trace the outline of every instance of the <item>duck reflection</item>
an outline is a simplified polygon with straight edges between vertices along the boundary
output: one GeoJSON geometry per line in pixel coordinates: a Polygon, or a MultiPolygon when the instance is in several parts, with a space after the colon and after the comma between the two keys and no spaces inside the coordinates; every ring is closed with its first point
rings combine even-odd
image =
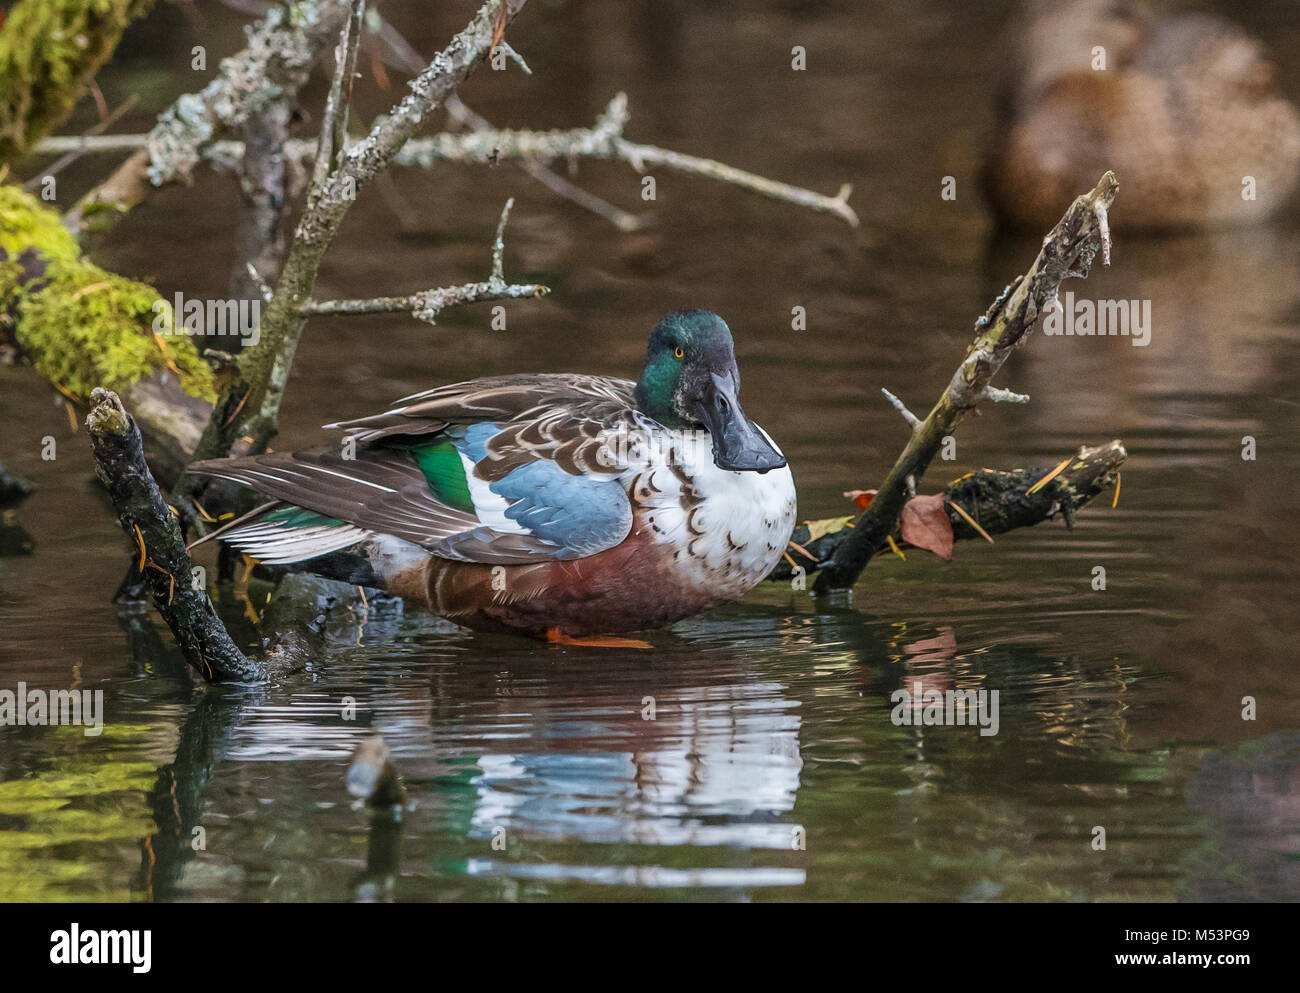
{"type": "Polygon", "coordinates": [[[1090,861],[1080,807],[1125,796],[1126,782],[1165,776],[1161,756],[1130,749],[1133,675],[1108,658],[1053,658],[1028,635],[1020,645],[987,640],[980,620],[886,621],[854,609],[798,600],[739,604],[655,635],[654,652],[537,648],[527,643],[423,626],[418,616],[349,614],[326,631],[312,664],[269,686],[235,691],[205,689],[192,700],[173,762],[160,770],[154,808],[159,829],[148,841],[141,883],[149,899],[176,899],[205,886],[228,892],[210,857],[191,851],[192,830],[199,823],[224,829],[217,864],[235,858],[251,881],[235,886],[241,898],[525,898],[568,885],[714,894],[735,899],[766,891],[789,897],[816,878],[818,898],[1060,898],[1045,880],[1066,872],[1080,897],[1116,895],[1124,875],[1090,861]],[[892,692],[919,682],[927,689],[1000,689],[1000,732],[988,739],[975,727],[899,727],[890,720],[892,692]],[[359,742],[382,733],[408,792],[404,809],[371,810],[348,798],[345,773],[359,742]],[[1060,806],[1026,806],[1048,788],[1066,793],[1060,806]],[[337,702],[355,698],[360,720],[340,721],[337,702]],[[325,881],[333,864],[350,867],[346,878],[325,881]],[[872,877],[866,867],[883,864],[891,871],[872,877]]]}

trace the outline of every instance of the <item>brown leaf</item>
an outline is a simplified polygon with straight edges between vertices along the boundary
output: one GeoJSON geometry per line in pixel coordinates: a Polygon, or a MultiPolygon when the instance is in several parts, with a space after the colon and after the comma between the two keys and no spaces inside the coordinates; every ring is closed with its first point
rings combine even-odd
{"type": "Polygon", "coordinates": [[[860,509],[866,509],[872,501],[878,490],[872,489],[870,490],[850,490],[843,493],[844,498],[850,500],[860,509]]]}
{"type": "Polygon", "coordinates": [[[914,497],[905,504],[900,519],[902,536],[909,544],[932,552],[946,560],[951,559],[954,539],[952,526],[946,511],[944,494],[914,497]]]}

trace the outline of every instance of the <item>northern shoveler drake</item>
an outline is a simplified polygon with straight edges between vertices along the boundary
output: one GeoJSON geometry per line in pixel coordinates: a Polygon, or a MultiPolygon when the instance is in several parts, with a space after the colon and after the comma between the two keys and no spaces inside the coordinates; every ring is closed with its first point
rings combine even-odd
{"type": "Polygon", "coordinates": [[[1091,189],[1102,172],[1113,169],[1123,186],[1123,208],[1112,223],[1128,230],[1191,229],[1261,221],[1286,203],[1300,179],[1300,110],[1278,90],[1277,71],[1262,44],[1231,23],[1204,13],[1156,14],[1132,0],[1030,0],[1011,21],[1003,57],[997,127],[983,177],[990,202],[1004,226],[1047,231],[1079,191],[1091,189]]]}
{"type": "Polygon", "coordinates": [[[783,554],[795,523],[796,495],[787,460],[765,432],[745,416],[738,399],[740,381],[730,329],[717,314],[695,309],[665,316],[653,330],[639,381],[574,374],[498,376],[440,387],[405,398],[384,413],[329,425],[345,432],[333,448],[198,462],[192,472],[246,484],[273,500],[213,535],[266,564],[289,564],[339,553],[363,567],[345,576],[427,604],[434,612],[473,629],[515,633],[577,643],[584,637],[659,627],[744,595],[765,577],[783,554]]]}

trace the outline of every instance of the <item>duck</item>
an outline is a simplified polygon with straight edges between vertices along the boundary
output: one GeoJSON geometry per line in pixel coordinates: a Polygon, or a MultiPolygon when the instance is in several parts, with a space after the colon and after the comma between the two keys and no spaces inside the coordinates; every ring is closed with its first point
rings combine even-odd
{"type": "Polygon", "coordinates": [[[1003,50],[995,126],[983,173],[986,196],[1002,228],[1047,231],[1077,194],[1092,187],[1103,172],[1113,170],[1124,187],[1124,209],[1113,218],[1116,228],[1140,232],[1211,229],[1263,221],[1280,209],[1300,182],[1300,110],[1279,91],[1276,68],[1262,44],[1225,19],[1198,12],[1157,15],[1135,0],[1031,0],[1012,21],[1003,50]]]}
{"type": "Polygon", "coordinates": [[[692,308],[668,314],[653,327],[639,380],[569,373],[492,376],[434,388],[405,397],[381,413],[324,425],[343,432],[335,446],[194,462],[191,472],[248,486],[268,498],[261,506],[194,543],[216,538],[266,566],[315,561],[313,571],[384,590],[472,630],[528,636],[566,644],[645,645],[616,634],[663,627],[744,595],[766,577],[784,553],[795,524],[796,493],[788,462],[769,434],[747,417],[739,401],[740,379],[730,327],[714,312],[692,308]]]}

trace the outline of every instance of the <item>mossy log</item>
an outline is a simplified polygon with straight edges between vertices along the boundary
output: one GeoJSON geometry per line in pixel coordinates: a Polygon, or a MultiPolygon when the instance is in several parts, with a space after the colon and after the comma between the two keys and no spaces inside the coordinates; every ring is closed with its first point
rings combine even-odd
{"type": "Polygon", "coordinates": [[[151,286],[102,269],[83,257],[77,242],[61,224],[58,214],[16,187],[0,185],[0,334],[7,334],[36,370],[73,402],[84,403],[97,386],[113,390],[126,397],[149,438],[152,463],[168,483],[178,476],[208,421],[216,392],[215,376],[190,337],[158,334],[154,327],[175,327],[170,304],[151,286]]]}
{"type": "Polygon", "coordinates": [[[27,153],[34,144],[67,118],[85,87],[114,51],[126,27],[153,7],[154,0],[20,0],[9,12],[0,33],[0,163],[8,163],[27,153]]]}

